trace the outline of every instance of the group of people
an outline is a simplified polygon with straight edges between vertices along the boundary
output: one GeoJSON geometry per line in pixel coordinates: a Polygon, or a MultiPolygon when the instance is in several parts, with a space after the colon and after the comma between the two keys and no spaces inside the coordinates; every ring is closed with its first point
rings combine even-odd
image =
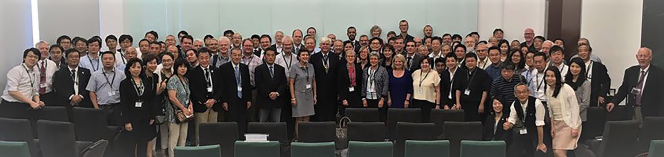
{"type": "Polygon", "coordinates": [[[152,156],[158,137],[161,142],[162,153],[173,157],[173,147],[184,146],[189,139],[194,145],[198,141],[198,124],[222,121],[237,122],[240,139],[246,131],[248,121],[271,122],[286,122],[297,140],[298,123],[312,121],[334,121],[344,114],[344,108],[378,108],[380,121],[386,121],[388,108],[421,108],[423,122],[429,122],[431,109],[463,110],[465,121],[480,121],[484,123],[483,140],[503,140],[507,142],[510,156],[532,156],[537,152],[553,152],[557,156],[564,156],[577,147],[588,107],[605,106],[609,112],[626,98],[635,119],[639,120],[644,116],[663,116],[663,108],[658,105],[664,85],[655,80],[664,79],[664,72],[651,64],[652,52],[649,48],[640,48],[635,56],[640,64],[626,70],[622,85],[613,99],[608,99],[610,80],[606,67],[597,56],[593,55],[589,40],[581,38],[577,47],[566,48],[563,39],[547,40],[528,27],[524,32],[524,42],[505,40],[501,29],[496,29],[488,40],[482,40],[476,31],[463,38],[459,34],[433,36],[433,27],[428,25],[423,28],[424,37],[418,38],[408,34],[409,25],[405,19],[399,23],[399,34],[388,31],[386,41],[381,37],[382,29],[378,26],[371,27],[369,35],[362,35],[356,40],[357,29],[353,26],[347,29],[348,40],[337,39],[334,33],[316,40],[316,29],[310,26],[305,33],[296,28],[289,37],[281,31],[275,32],[274,39],[269,35],[253,35],[249,38],[242,38],[241,34],[229,30],[217,39],[211,35],[196,40],[185,31],[180,31],[177,36],[168,35],[163,43],[155,31],[148,31],[134,49],[132,35],[108,36],[104,40],[107,51],[101,51],[102,39],[97,36],[87,39],[62,35],[52,46],[43,41],[23,52],[23,63],[9,70],[0,108],[0,117],[19,118],[35,120],[40,108],[47,106],[66,106],[71,120],[72,107],[98,108],[108,117],[109,125],[121,126],[124,130],[122,136],[130,143],[123,145],[125,156],[152,156]],[[193,115],[195,138],[188,138],[189,121],[193,115]],[[565,58],[566,54],[578,52],[576,56],[565,58]]]}

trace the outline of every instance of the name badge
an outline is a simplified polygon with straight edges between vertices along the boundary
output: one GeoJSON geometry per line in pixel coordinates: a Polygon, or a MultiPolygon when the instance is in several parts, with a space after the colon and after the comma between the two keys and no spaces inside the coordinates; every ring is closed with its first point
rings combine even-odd
{"type": "Polygon", "coordinates": [[[528,134],[527,133],[527,129],[525,128],[521,128],[523,129],[519,129],[519,133],[522,135],[528,134]]]}
{"type": "Polygon", "coordinates": [[[307,84],[305,87],[307,88],[305,89],[311,89],[312,87],[312,85],[311,84],[307,84]]]}
{"type": "Polygon", "coordinates": [[[139,101],[135,103],[135,107],[137,108],[141,108],[142,106],[142,102],[139,101]]]}
{"type": "Polygon", "coordinates": [[[464,95],[469,95],[470,94],[470,90],[468,89],[467,88],[464,92],[464,95]]]}
{"type": "Polygon", "coordinates": [[[109,92],[108,93],[109,96],[114,96],[116,94],[115,91],[111,91],[109,92]]]}
{"type": "Polygon", "coordinates": [[[631,93],[635,95],[638,95],[641,91],[641,89],[639,89],[635,87],[636,88],[632,88],[631,93]]]}
{"type": "Polygon", "coordinates": [[[46,88],[47,87],[46,83],[41,83],[40,86],[42,88],[46,88]]]}
{"type": "Polygon", "coordinates": [[[242,87],[238,86],[237,89],[237,91],[242,91],[242,87]]]}
{"type": "Polygon", "coordinates": [[[419,88],[417,92],[421,94],[422,93],[422,89],[420,87],[420,90],[419,88]]]}
{"type": "Polygon", "coordinates": [[[211,92],[209,93],[213,92],[213,88],[211,87],[207,87],[207,92],[211,92]]]}
{"type": "Polygon", "coordinates": [[[348,88],[349,92],[354,92],[354,87],[350,87],[348,88]]]}

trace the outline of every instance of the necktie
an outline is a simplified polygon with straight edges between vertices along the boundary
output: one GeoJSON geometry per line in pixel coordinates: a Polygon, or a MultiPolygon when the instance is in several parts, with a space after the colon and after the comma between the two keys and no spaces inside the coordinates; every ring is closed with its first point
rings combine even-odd
{"type": "Polygon", "coordinates": [[[46,74],[45,69],[46,71],[45,66],[45,60],[43,60],[41,64],[40,72],[40,85],[39,92],[40,94],[44,94],[45,92],[45,87],[41,85],[41,84],[45,84],[46,82],[46,74]]]}
{"type": "Polygon", "coordinates": [[[74,69],[75,70],[71,70],[71,75],[72,81],[73,79],[76,84],[76,82],[75,78],[76,74],[76,70],[74,69]]]}
{"type": "Polygon", "coordinates": [[[327,74],[329,67],[328,57],[325,53],[325,55],[323,55],[323,61],[324,67],[326,71],[327,74]]]}
{"type": "MultiPolygon", "coordinates": [[[[241,87],[242,81],[241,83],[240,72],[238,68],[240,66],[236,66],[235,69],[235,75],[237,86],[237,87],[241,87]]],[[[240,98],[242,98],[242,91],[238,90],[237,93],[238,91],[237,96],[240,98]]]]}
{"type": "Polygon", "coordinates": [[[274,70],[273,66],[270,66],[269,68],[271,77],[273,78],[274,76],[274,72],[273,68],[274,70]]]}
{"type": "Polygon", "coordinates": [[[407,65],[406,69],[410,69],[411,65],[411,63],[412,57],[407,57],[407,65]]]}
{"type": "Polygon", "coordinates": [[[205,71],[205,78],[207,83],[207,87],[211,87],[210,72],[209,68],[206,68],[205,71]]]}
{"type": "Polygon", "coordinates": [[[636,102],[637,106],[640,106],[641,105],[641,101],[643,90],[644,81],[646,73],[644,70],[641,70],[641,76],[640,76],[637,88],[640,90],[638,94],[637,92],[636,98],[636,102]]]}

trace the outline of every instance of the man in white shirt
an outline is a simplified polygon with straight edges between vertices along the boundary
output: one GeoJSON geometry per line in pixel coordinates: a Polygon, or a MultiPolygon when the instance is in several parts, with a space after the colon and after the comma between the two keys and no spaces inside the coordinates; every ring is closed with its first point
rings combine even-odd
{"type": "Polygon", "coordinates": [[[565,82],[565,77],[563,76],[567,75],[569,68],[569,66],[564,63],[564,58],[563,49],[560,47],[558,46],[554,46],[549,50],[550,54],[550,58],[551,66],[558,68],[558,69],[563,77],[562,76],[562,81],[565,82]]]}
{"type": "Polygon", "coordinates": [[[31,110],[34,109],[38,109],[44,106],[44,102],[40,101],[38,90],[39,83],[38,79],[39,75],[38,69],[36,66],[37,62],[41,56],[39,51],[35,48],[31,48],[24,51],[23,58],[23,64],[13,67],[7,74],[7,83],[2,95],[2,102],[0,105],[0,117],[10,118],[29,119],[33,118],[31,110]]]}
{"type": "Polygon", "coordinates": [[[285,68],[285,73],[287,78],[289,78],[289,76],[290,68],[298,63],[297,55],[293,52],[292,53],[293,47],[293,39],[289,36],[283,37],[283,41],[284,51],[276,56],[275,63],[285,68]]]}
{"type": "Polygon", "coordinates": [[[508,151],[509,156],[535,156],[533,150],[547,152],[547,147],[544,142],[545,109],[541,101],[533,97],[529,96],[529,90],[526,85],[521,83],[515,86],[515,96],[517,100],[513,102],[510,108],[510,113],[509,117],[502,127],[505,130],[513,129],[513,139],[508,151]],[[537,143],[535,149],[533,149],[533,143],[537,143]],[[527,150],[524,155],[523,150],[527,150]]]}
{"type": "Polygon", "coordinates": [[[52,61],[47,59],[49,50],[49,44],[44,41],[39,41],[35,46],[40,52],[40,59],[37,63],[37,69],[39,69],[39,84],[38,91],[40,96],[40,100],[41,100],[47,105],[52,105],[54,97],[53,90],[53,74],[60,68],[52,61]]]}

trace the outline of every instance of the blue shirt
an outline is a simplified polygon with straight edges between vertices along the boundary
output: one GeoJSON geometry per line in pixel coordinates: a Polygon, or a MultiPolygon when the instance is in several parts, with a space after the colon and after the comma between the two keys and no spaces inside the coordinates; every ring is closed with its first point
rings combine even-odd
{"type": "Polygon", "coordinates": [[[112,71],[106,71],[102,69],[92,73],[90,80],[86,89],[91,92],[95,92],[97,100],[98,105],[108,105],[115,104],[120,102],[120,95],[119,91],[120,83],[126,77],[124,73],[119,69],[115,69],[112,71]]]}
{"type": "Polygon", "coordinates": [[[84,56],[80,58],[80,62],[79,67],[85,68],[89,70],[90,70],[91,73],[102,70],[103,68],[102,62],[100,56],[97,56],[96,59],[92,58],[89,53],[88,55],[84,56]]]}
{"type": "Polygon", "coordinates": [[[501,64],[503,63],[499,63],[496,65],[492,64],[488,66],[485,70],[488,74],[490,77],[492,81],[496,79],[497,78],[501,77],[501,64]]]}

